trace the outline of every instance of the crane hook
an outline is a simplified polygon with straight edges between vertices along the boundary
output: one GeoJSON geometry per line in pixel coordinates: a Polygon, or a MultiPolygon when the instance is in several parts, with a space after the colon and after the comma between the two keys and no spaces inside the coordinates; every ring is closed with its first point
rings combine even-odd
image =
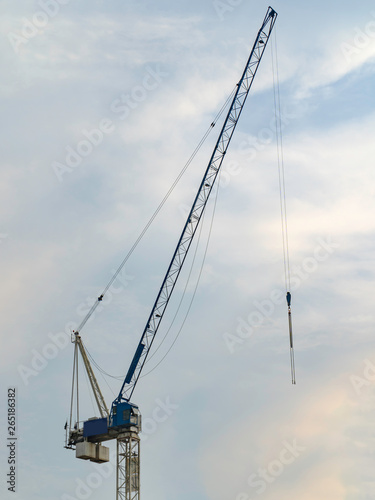
{"type": "Polygon", "coordinates": [[[292,326],[291,307],[291,294],[289,291],[286,293],[286,297],[288,309],[288,320],[289,328],[290,348],[291,368],[292,384],[294,385],[296,384],[295,371],[294,351],[293,342],[292,326]]]}

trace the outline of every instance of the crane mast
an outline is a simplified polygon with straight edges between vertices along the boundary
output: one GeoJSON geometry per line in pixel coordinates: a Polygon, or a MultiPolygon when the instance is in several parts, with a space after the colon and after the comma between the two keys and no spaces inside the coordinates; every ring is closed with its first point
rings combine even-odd
{"type": "Polygon", "coordinates": [[[101,417],[89,419],[83,423],[83,428],[79,428],[79,421],[74,427],[69,429],[69,439],[67,447],[71,448],[75,444],[77,458],[99,462],[109,461],[109,449],[102,445],[102,442],[117,439],[117,459],[116,500],[139,500],[140,485],[139,480],[139,464],[141,417],[138,406],[130,401],[172,294],[216,180],[259,66],[278,14],[270,6],[258,32],[241,78],[237,84],[235,93],[212,154],[164,278],[129,368],[118,395],[108,410],[79,335],[75,334],[75,347],[79,349],[94,393],[101,417]]]}

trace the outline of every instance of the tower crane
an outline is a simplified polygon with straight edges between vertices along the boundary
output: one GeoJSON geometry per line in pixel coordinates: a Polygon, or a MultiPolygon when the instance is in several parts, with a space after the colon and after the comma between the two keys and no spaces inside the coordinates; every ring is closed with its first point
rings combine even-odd
{"type": "MultiPolygon", "coordinates": [[[[275,10],[269,7],[258,33],[241,77],[236,86],[233,99],[209,161],[165,276],[149,316],[132,360],[118,395],[108,410],[78,331],[74,332],[73,342],[75,343],[73,377],[78,377],[78,353],[81,354],[84,365],[100,414],[100,418],[94,418],[83,422],[83,426],[79,427],[79,417],[73,425],[72,416],[67,429],[66,447],[75,449],[77,458],[99,462],[107,462],[109,458],[109,449],[101,443],[114,439],[117,441],[117,457],[116,500],[140,500],[140,467],[139,458],[140,448],[141,416],[138,406],[131,401],[132,396],[148,356],[184,263],[220,169],[259,66],[277,17],[275,10]]],[[[102,300],[103,296],[99,296],[98,301],[102,300]]]]}

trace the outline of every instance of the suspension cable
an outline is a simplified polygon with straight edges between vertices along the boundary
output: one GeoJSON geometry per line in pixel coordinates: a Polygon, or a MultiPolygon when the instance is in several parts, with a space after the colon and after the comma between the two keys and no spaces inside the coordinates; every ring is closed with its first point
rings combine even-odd
{"type": "Polygon", "coordinates": [[[79,359],[78,352],[77,350],[76,365],[76,384],[77,390],[76,397],[76,401],[77,409],[76,407],[77,413],[77,425],[79,421],[79,381],[78,377],[79,371],[79,359]]]}
{"type": "Polygon", "coordinates": [[[86,352],[92,363],[101,373],[103,375],[119,380],[123,380],[125,376],[126,375],[122,375],[116,376],[110,374],[100,367],[88,350],[86,346],[81,339],[83,345],[84,345],[86,352]]]}
{"type": "MultiPolygon", "coordinates": [[[[195,149],[168,191],[148,222],[145,226],[107,285],[101,294],[92,306],[85,317],[80,324],[75,333],[79,333],[92,315],[108,290],[141,240],[156,217],[181,178],[205,142],[211,131],[226,108],[231,101],[236,90],[236,85],[217,114],[195,149]]],[[[99,366],[85,346],[87,354],[93,364],[101,373],[109,388],[113,392],[111,388],[105,379],[104,375],[121,381],[125,376],[115,376],[108,373],[99,366]]],[[[168,334],[173,324],[179,310],[189,282],[192,269],[192,266],[190,271],[183,295],[176,313],[168,330],[157,349],[158,350],[168,334]]],[[[151,371],[157,367],[165,357],[157,364],[151,371]]],[[[196,252],[195,253],[192,265],[194,264],[196,252]]],[[[177,336],[179,335],[183,325],[182,325],[177,336]]],[[[77,394],[77,406],[78,404],[78,392],[77,394]]],[[[199,244],[201,229],[198,240],[199,244]]],[[[207,243],[206,251],[207,253],[208,241],[207,243]]],[[[185,323],[187,314],[183,322],[185,323]]],[[[176,337],[171,347],[177,339],[176,337]]],[[[198,281],[195,289],[195,291],[198,285],[198,281]]],[[[200,278],[202,268],[199,275],[200,278]]],[[[189,309],[191,308],[192,300],[189,309]]],[[[216,199],[215,204],[216,207],[216,199]]]]}
{"type": "Polygon", "coordinates": [[[79,334],[81,330],[87,322],[94,312],[99,304],[103,299],[106,293],[117,277],[132,254],[135,249],[138,245],[156,217],[162,208],[179,181],[203,145],[218,120],[232,99],[235,92],[236,92],[237,87],[236,85],[210,125],[195,149],[179,174],[157,208],[143,229],[133,245],[110,280],[107,285],[91,307],[75,332],[79,334]]]}
{"type": "Polygon", "coordinates": [[[277,159],[279,183],[281,224],[283,251],[284,269],[285,287],[288,315],[290,350],[291,374],[292,384],[296,384],[295,370],[294,350],[292,328],[291,305],[291,280],[289,250],[288,230],[287,217],[286,194],[283,143],[283,139],[281,119],[281,106],[279,76],[278,57],[276,32],[276,28],[274,31],[274,39],[275,51],[273,48],[273,40],[271,37],[272,68],[273,76],[273,83],[274,105],[276,134],[277,152],[277,159]]]}

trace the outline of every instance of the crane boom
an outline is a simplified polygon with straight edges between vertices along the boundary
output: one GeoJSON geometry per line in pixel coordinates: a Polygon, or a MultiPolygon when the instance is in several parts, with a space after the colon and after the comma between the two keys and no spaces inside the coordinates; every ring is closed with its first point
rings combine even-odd
{"type": "Polygon", "coordinates": [[[111,415],[115,406],[122,402],[129,402],[141,373],[176,283],[210,195],[235,129],[264,52],[266,46],[271,34],[277,15],[273,8],[269,7],[252,49],[243,73],[238,83],[237,88],[211,157],[186,222],[158,294],[143,332],[134,356],[117,398],[112,404],[111,415]]]}

